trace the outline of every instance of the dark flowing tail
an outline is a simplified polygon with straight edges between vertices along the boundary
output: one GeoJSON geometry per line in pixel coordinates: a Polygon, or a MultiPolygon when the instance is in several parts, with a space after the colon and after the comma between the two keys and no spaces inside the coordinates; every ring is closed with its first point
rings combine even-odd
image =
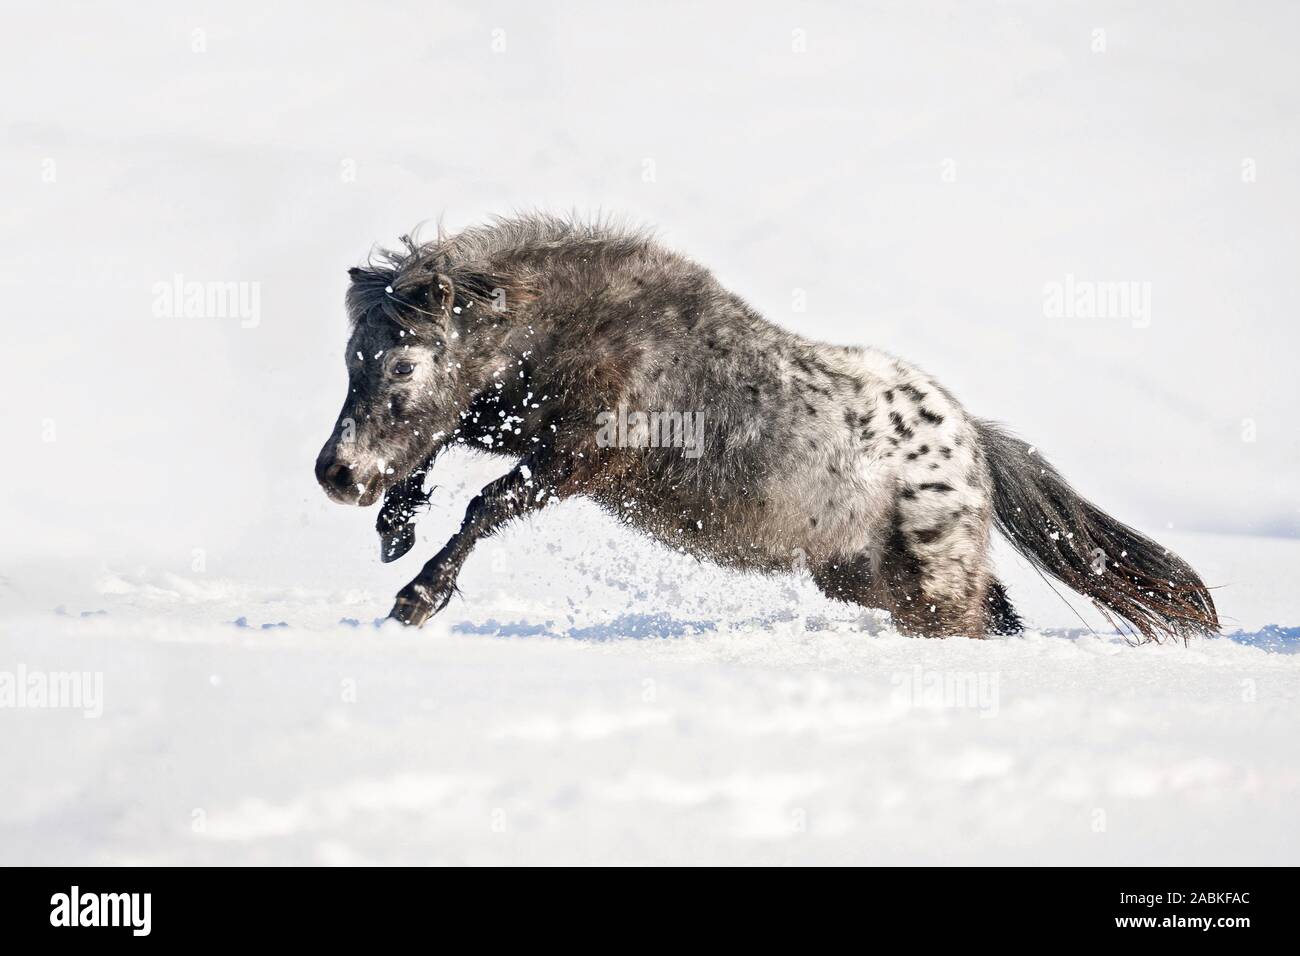
{"type": "Polygon", "coordinates": [[[1186,562],[1146,536],[1109,516],[1077,493],[1051,465],[1041,458],[1027,444],[987,421],[976,422],[993,478],[995,519],[998,530],[1034,565],[1091,599],[1113,624],[1119,617],[1129,622],[1145,638],[1158,641],[1166,637],[1185,640],[1192,635],[1217,633],[1219,626],[1216,608],[1206,585],[1186,562]]]}

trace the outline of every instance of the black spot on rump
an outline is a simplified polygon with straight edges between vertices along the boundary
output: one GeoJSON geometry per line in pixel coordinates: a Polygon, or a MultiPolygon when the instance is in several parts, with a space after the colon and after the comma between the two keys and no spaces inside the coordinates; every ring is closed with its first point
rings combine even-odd
{"type": "Polygon", "coordinates": [[[921,490],[931,491],[943,493],[950,492],[954,490],[951,486],[943,482],[931,482],[927,483],[923,483],[918,486],[921,490]]]}
{"type": "Polygon", "coordinates": [[[926,397],[927,393],[923,392],[910,384],[905,383],[897,387],[903,392],[918,403],[926,397]]]}
{"type": "Polygon", "coordinates": [[[919,414],[921,418],[931,424],[936,425],[941,424],[944,420],[943,416],[934,413],[923,407],[919,408],[919,414]]]}
{"type": "Polygon", "coordinates": [[[896,411],[890,411],[890,420],[894,428],[895,432],[905,438],[912,438],[914,435],[913,431],[904,423],[902,417],[896,411]]]}
{"type": "Polygon", "coordinates": [[[920,543],[930,543],[934,541],[944,534],[946,529],[942,527],[920,529],[912,532],[912,536],[920,543]]]}

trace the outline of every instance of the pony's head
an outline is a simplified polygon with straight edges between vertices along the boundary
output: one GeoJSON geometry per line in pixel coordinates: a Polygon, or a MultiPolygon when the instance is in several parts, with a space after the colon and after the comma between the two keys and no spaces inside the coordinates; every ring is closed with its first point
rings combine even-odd
{"type": "Polygon", "coordinates": [[[418,246],[403,236],[404,250],[378,252],[365,267],[350,269],[351,283],[346,300],[351,329],[346,355],[349,389],[333,432],[320,451],[315,466],[316,477],[327,494],[336,502],[368,506],[376,502],[386,489],[429,460],[451,436],[459,423],[459,413],[472,399],[473,385],[465,381],[465,367],[474,351],[470,341],[483,324],[499,321],[504,301],[503,284],[482,273],[453,265],[435,244],[418,246]]]}

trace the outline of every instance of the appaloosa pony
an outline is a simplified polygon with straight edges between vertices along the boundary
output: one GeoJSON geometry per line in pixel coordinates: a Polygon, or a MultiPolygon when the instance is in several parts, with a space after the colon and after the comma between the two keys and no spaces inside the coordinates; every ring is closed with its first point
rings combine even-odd
{"type": "Polygon", "coordinates": [[[464,561],[480,538],[554,500],[585,495],[628,523],[673,547],[734,569],[772,573],[804,566],[827,596],[889,611],[902,631],[928,636],[1012,634],[1022,626],[989,562],[990,534],[995,525],[1032,564],[1091,598],[1113,621],[1127,621],[1147,639],[1215,632],[1218,622],[1212,597],[1196,573],[1178,557],[1083,499],[1032,447],[966,412],[949,392],[916,367],[870,347],[839,347],[813,342],[767,321],[699,264],[660,246],[644,233],[540,215],[502,220],[379,255],[352,273],[347,299],[349,389],[339,420],[315,463],[319,482],[334,501],[369,506],[386,497],[378,520],[384,561],[408,551],[425,476],[439,450],[461,444],[506,457],[515,465],[471,501],[461,528],[398,595],[391,616],[417,626],[447,604],[464,561]]]}

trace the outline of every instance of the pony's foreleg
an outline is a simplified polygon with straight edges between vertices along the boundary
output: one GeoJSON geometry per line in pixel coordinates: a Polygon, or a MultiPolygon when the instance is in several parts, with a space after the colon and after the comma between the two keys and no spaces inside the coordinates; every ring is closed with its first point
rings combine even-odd
{"type": "Polygon", "coordinates": [[[397,560],[409,551],[416,541],[414,518],[417,511],[427,503],[432,490],[427,494],[423,489],[423,484],[434,460],[431,460],[387,490],[376,523],[376,530],[380,537],[382,562],[388,563],[397,560]]]}
{"type": "Polygon", "coordinates": [[[546,472],[525,461],[505,475],[486,486],[470,503],[460,528],[447,543],[397,595],[395,604],[389,616],[408,625],[418,626],[446,606],[456,589],[456,579],[465,561],[478,541],[492,534],[508,521],[539,509],[551,495],[560,494],[545,477],[546,472]]]}

